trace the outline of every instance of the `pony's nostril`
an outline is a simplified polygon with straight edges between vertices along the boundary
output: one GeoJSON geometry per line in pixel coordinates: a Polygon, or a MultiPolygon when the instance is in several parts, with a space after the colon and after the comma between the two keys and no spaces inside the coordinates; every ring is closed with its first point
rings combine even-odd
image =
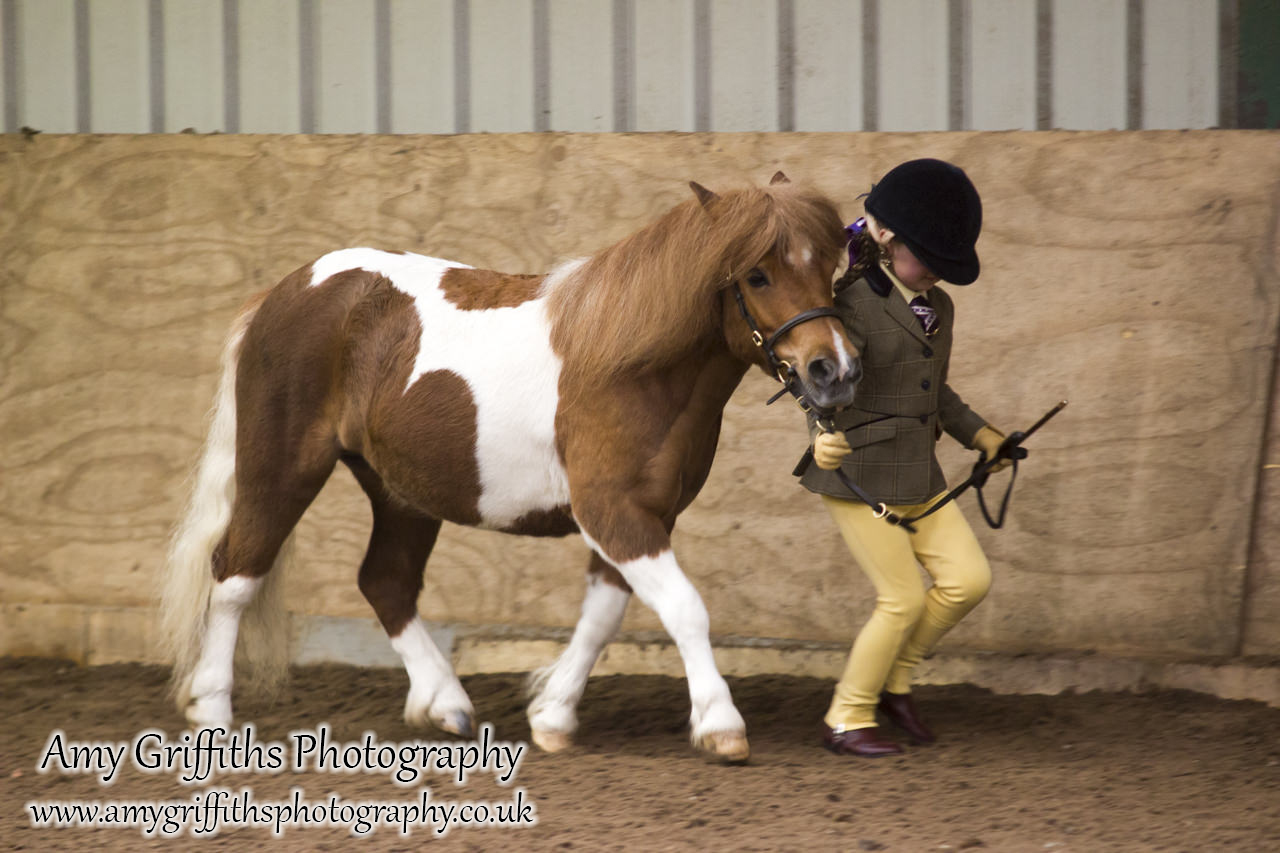
{"type": "Polygon", "coordinates": [[[808,370],[811,381],[816,385],[822,387],[831,383],[835,376],[836,372],[836,368],[834,363],[829,359],[824,357],[812,360],[808,366],[808,370]]]}
{"type": "Polygon", "coordinates": [[[861,379],[863,372],[860,359],[855,359],[852,364],[845,380],[851,384],[857,383],[861,379]]]}

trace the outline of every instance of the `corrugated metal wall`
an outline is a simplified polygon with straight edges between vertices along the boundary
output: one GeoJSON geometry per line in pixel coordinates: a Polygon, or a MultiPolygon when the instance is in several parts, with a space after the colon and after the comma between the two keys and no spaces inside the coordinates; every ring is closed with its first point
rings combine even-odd
{"type": "Polygon", "coordinates": [[[28,127],[51,132],[262,132],[785,131],[1197,128],[1233,125],[1235,3],[1222,0],[0,0],[0,40],[4,130],[28,127]]]}

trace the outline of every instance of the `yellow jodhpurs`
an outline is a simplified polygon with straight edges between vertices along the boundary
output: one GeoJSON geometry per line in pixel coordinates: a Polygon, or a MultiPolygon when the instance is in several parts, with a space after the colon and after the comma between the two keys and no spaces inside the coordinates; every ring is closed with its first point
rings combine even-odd
{"type": "MultiPolygon", "coordinates": [[[[853,556],[877,590],[876,608],[858,635],[824,721],[830,726],[852,729],[875,726],[875,710],[881,692],[909,693],[912,670],[949,630],[985,597],[991,582],[990,565],[960,509],[952,502],[914,525],[918,531],[914,534],[875,517],[872,508],[862,503],[823,495],[822,500],[834,519],[853,556]],[[919,565],[934,579],[926,593],[919,565]]],[[[890,509],[902,517],[918,514],[934,502],[913,506],[895,506],[890,509]]]]}

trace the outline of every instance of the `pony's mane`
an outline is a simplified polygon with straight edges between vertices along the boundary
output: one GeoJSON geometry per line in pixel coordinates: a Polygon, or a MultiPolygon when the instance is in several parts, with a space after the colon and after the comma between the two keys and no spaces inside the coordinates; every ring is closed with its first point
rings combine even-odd
{"type": "Polygon", "coordinates": [[[786,183],[766,187],[732,190],[719,195],[705,207],[695,198],[678,205],[659,219],[565,272],[549,278],[546,286],[553,346],[562,356],[566,378],[603,382],[628,369],[641,369],[671,363],[719,327],[721,320],[717,294],[772,253],[784,258],[792,248],[809,248],[820,257],[837,259],[843,244],[842,224],[833,202],[819,193],[786,183]]]}

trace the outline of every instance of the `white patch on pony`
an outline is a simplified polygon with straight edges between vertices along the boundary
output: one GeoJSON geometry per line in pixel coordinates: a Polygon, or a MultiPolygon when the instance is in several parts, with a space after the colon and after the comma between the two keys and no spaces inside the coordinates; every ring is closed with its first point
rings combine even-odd
{"type": "Polygon", "coordinates": [[[465,735],[472,726],[473,708],[470,700],[449,663],[435,644],[420,617],[416,616],[391,641],[392,648],[401,656],[410,680],[410,689],[407,698],[404,717],[406,722],[414,727],[425,727],[428,721],[447,731],[465,735]]]}
{"type": "Polygon", "coordinates": [[[812,247],[807,244],[788,253],[786,260],[788,264],[797,269],[803,269],[808,267],[811,263],[813,259],[813,252],[812,247]]]}
{"type": "Polygon", "coordinates": [[[262,579],[235,575],[216,584],[211,593],[207,614],[207,624],[200,658],[194,670],[191,685],[191,702],[186,709],[187,720],[196,728],[220,726],[229,729],[232,721],[231,691],[233,683],[233,666],[239,625],[241,614],[252,601],[263,583],[262,579]]]}
{"type": "Polygon", "coordinates": [[[727,685],[716,666],[709,638],[709,616],[701,597],[679,567],[672,551],[667,548],[655,556],[647,556],[616,563],[584,530],[583,538],[592,549],[617,568],[639,599],[654,610],[677,646],[685,666],[691,701],[691,738],[696,745],[705,746],[711,735],[723,733],[745,734],[745,722],[733,702],[727,685]]]}
{"type": "MultiPolygon", "coordinates": [[[[396,288],[413,298],[422,330],[417,356],[405,390],[426,373],[447,370],[465,379],[477,410],[476,454],[481,488],[478,504],[482,527],[505,528],[533,511],[552,509],[569,503],[568,478],[556,450],[554,426],[561,362],[550,345],[550,324],[543,295],[518,305],[481,310],[462,310],[446,299],[439,282],[448,269],[469,267],[440,259],[411,254],[398,255],[370,249],[346,249],[321,257],[313,266],[313,286],[344,270],[359,268],[385,276],[396,288]]],[[[563,266],[547,278],[560,279],[577,267],[577,263],[563,266]]]]}
{"type": "Polygon", "coordinates": [[[310,286],[317,286],[336,274],[355,269],[360,269],[381,274],[394,281],[394,274],[398,273],[406,279],[430,280],[436,286],[440,278],[451,268],[471,269],[468,265],[427,256],[409,253],[398,254],[369,248],[349,248],[328,253],[313,263],[310,286]]]}
{"type": "Polygon", "coordinates": [[[833,330],[832,333],[834,350],[838,355],[839,369],[837,375],[842,378],[848,375],[852,369],[852,357],[838,331],[833,330]]]}

